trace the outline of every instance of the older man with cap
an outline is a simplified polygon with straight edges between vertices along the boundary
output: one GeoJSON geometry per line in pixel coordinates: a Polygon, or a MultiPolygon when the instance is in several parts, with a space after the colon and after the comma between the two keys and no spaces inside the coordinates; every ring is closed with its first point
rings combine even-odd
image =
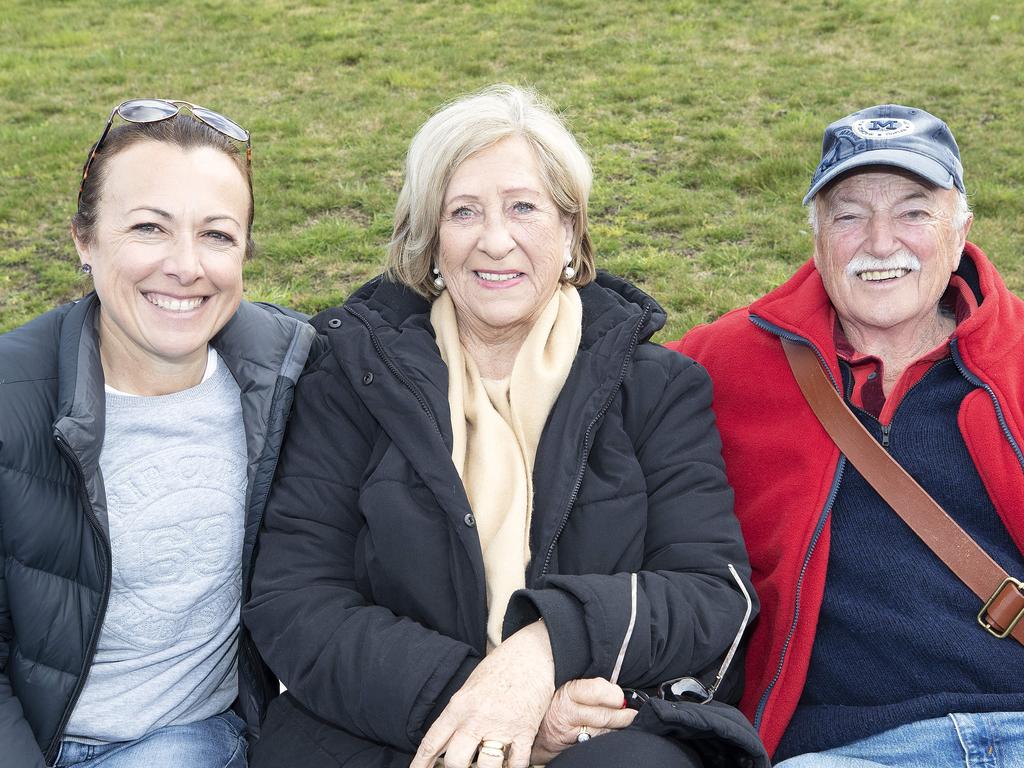
{"type": "Polygon", "coordinates": [[[1024,303],[1008,290],[990,259],[966,238],[972,223],[957,144],[945,123],[920,109],[886,104],[855,112],[826,128],[822,156],[805,199],[815,237],[813,257],[788,281],[758,301],[688,333],[675,347],[701,362],[711,373],[724,454],[763,607],[748,648],[744,707],[776,760],[787,766],[1024,766],[1024,526],[1024,303]]]}

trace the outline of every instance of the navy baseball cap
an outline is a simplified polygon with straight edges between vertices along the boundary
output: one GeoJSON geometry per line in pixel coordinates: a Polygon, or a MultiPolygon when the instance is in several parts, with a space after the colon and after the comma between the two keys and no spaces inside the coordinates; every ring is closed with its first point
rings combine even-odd
{"type": "Polygon", "coordinates": [[[855,112],[829,125],[824,133],[821,161],[814,173],[810,187],[803,200],[805,206],[822,187],[840,175],[858,167],[870,165],[895,166],[909,171],[942,188],[949,189],[955,187],[965,193],[959,150],[952,134],[946,124],[926,111],[899,105],[879,105],[855,112]]]}

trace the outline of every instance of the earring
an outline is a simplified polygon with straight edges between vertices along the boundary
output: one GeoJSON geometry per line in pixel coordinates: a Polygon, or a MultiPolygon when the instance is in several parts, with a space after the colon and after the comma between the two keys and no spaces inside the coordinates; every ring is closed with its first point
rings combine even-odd
{"type": "Polygon", "coordinates": [[[81,266],[81,272],[86,275],[90,275],[92,271],[91,265],[87,263],[83,263],[81,266]]]}
{"type": "Polygon", "coordinates": [[[565,280],[569,280],[573,278],[576,274],[576,270],[571,266],[571,255],[567,253],[566,257],[565,268],[564,266],[563,275],[565,280]]]}
{"type": "Polygon", "coordinates": [[[445,283],[444,279],[441,275],[439,270],[435,265],[432,269],[432,272],[435,276],[432,282],[435,287],[438,291],[442,291],[445,287],[445,283]]]}

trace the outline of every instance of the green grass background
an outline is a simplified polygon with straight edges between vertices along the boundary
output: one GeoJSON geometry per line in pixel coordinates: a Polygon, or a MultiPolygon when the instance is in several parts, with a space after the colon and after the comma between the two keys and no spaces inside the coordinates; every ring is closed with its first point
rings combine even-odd
{"type": "Polygon", "coordinates": [[[925,107],[950,123],[961,147],[976,223],[971,237],[995,259],[1013,290],[1024,290],[1020,192],[1024,168],[1021,96],[1024,67],[1021,4],[1015,2],[935,0],[640,2],[636,0],[503,0],[492,2],[294,2],[286,0],[144,2],[140,0],[0,0],[0,332],[86,291],[68,233],[83,160],[114,104],[128,97],[155,96],[187,99],[224,112],[253,133],[258,255],[246,268],[247,297],[284,303],[311,313],[342,301],[359,283],[379,272],[408,141],[434,108],[457,95],[498,80],[534,86],[561,108],[596,167],[591,222],[600,266],[635,280],[671,312],[663,341],[752,299],[784,280],[811,252],[801,198],[817,160],[824,125],[856,108],[891,101],[925,107]]]}

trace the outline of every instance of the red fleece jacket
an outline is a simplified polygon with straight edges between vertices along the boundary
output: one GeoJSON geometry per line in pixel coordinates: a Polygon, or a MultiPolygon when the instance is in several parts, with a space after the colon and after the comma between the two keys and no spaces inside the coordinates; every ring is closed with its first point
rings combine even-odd
{"type": "MultiPolygon", "coordinates": [[[[797,706],[806,679],[825,583],[830,539],[829,514],[840,453],[804,401],[778,342],[780,332],[807,339],[828,363],[834,381],[841,381],[827,295],[813,262],[807,262],[789,281],[748,307],[732,311],[710,325],[699,326],[669,346],[696,359],[709,370],[715,388],[714,403],[729,480],[735,491],[735,506],[749,550],[755,586],[761,601],[761,614],[751,636],[746,665],[746,689],[740,708],[755,723],[770,754],[775,750],[797,706]]],[[[960,429],[989,495],[1018,548],[1024,551],[1024,388],[1024,301],[1010,293],[995,268],[979,248],[968,242],[959,272],[981,297],[979,309],[957,327],[950,345],[956,363],[980,387],[964,398],[958,418],[960,429]]]]}

